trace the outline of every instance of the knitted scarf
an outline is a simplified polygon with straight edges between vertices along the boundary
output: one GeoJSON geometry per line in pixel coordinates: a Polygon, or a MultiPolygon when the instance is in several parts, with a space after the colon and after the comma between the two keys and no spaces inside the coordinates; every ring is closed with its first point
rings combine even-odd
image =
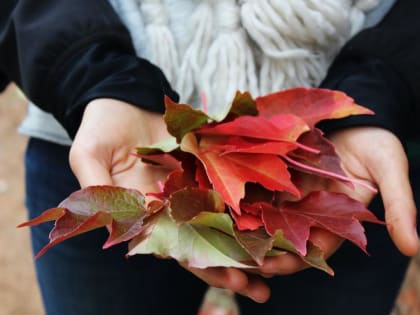
{"type": "Polygon", "coordinates": [[[363,27],[366,12],[376,7],[380,0],[188,0],[109,0],[129,30],[138,55],[149,60],[161,68],[174,88],[180,93],[181,101],[196,104],[200,93],[205,93],[210,113],[219,113],[227,106],[237,90],[250,91],[255,96],[296,86],[317,86],[325,76],[328,67],[339,50],[348,39],[363,27]]]}

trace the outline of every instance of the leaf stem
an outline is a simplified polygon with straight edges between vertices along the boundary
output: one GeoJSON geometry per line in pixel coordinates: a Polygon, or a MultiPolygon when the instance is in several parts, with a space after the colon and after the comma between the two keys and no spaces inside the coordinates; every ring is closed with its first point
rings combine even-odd
{"type": "Polygon", "coordinates": [[[356,179],[345,176],[344,176],[331,172],[307,165],[299,162],[287,156],[283,156],[283,158],[291,164],[296,166],[307,170],[310,171],[328,176],[334,178],[347,182],[349,182],[357,184],[368,189],[374,193],[378,193],[378,190],[372,186],[361,180],[356,179]]]}

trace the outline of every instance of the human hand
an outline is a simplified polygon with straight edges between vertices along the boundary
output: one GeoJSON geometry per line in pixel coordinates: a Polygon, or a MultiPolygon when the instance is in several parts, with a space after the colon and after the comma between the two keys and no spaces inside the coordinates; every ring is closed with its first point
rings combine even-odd
{"type": "MultiPolygon", "coordinates": [[[[98,99],[93,101],[87,106],[82,121],[73,143],[70,153],[70,165],[82,187],[94,185],[115,185],[130,188],[134,188],[144,192],[158,191],[157,181],[164,181],[169,171],[141,163],[136,157],[130,154],[136,147],[149,145],[169,137],[161,114],[145,111],[120,101],[111,99],[98,99]]],[[[229,289],[259,302],[265,301],[269,295],[269,288],[259,279],[240,270],[232,268],[216,268],[198,269],[182,266],[210,285],[229,289]]]]}
{"type": "MultiPolygon", "coordinates": [[[[413,256],[417,253],[419,245],[416,229],[416,209],[408,175],[408,162],[402,146],[398,139],[390,132],[384,129],[373,127],[358,127],[338,131],[330,136],[330,140],[335,144],[337,152],[342,160],[343,167],[349,176],[369,183],[378,187],[383,199],[385,210],[385,218],[390,236],[397,247],[404,255],[413,256]]],[[[258,272],[266,274],[290,274],[309,267],[300,258],[292,254],[287,254],[276,257],[268,258],[258,272]]],[[[343,241],[338,237],[324,230],[316,229],[311,234],[310,240],[322,250],[327,258],[337,250],[343,241]]],[[[367,205],[375,195],[372,191],[356,184],[354,191],[341,184],[332,184],[325,188],[332,191],[343,192],[367,205]]]]}
{"type": "Polygon", "coordinates": [[[74,140],[70,152],[70,165],[82,188],[93,185],[115,185],[130,188],[136,188],[143,192],[158,191],[157,183],[166,177],[167,171],[141,163],[133,154],[136,147],[149,145],[159,141],[169,136],[161,114],[151,112],[140,109],[124,102],[112,99],[96,99],[88,104],[85,110],[82,121],[74,140]]]}
{"type": "MultiPolygon", "coordinates": [[[[385,211],[385,219],[389,233],[394,243],[400,252],[408,256],[415,256],[420,246],[416,228],[416,207],[410,183],[408,171],[408,161],[402,145],[396,136],[387,130],[375,127],[357,127],[336,132],[331,137],[343,162],[345,171],[352,177],[365,180],[377,186],[382,197],[385,211]]],[[[359,185],[354,191],[347,191],[351,196],[367,204],[372,200],[373,194],[359,185]]]]}

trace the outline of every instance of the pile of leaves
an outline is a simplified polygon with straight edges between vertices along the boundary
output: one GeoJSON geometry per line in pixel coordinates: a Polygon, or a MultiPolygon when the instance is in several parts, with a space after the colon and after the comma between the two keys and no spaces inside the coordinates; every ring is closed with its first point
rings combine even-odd
{"type": "Polygon", "coordinates": [[[56,219],[49,243],[36,256],[41,256],[47,249],[69,238],[106,225],[110,234],[103,247],[107,248],[121,242],[130,241],[128,255],[149,254],[173,258],[198,268],[217,266],[248,268],[263,264],[265,257],[286,252],[293,252],[310,265],[332,274],[332,270],[325,261],[322,251],[309,241],[312,227],[328,230],[365,250],[367,242],[361,222],[366,221],[379,223],[378,219],[361,203],[342,193],[326,191],[313,184],[316,180],[340,182],[351,187],[355,181],[346,176],[333,145],[315,125],[322,120],[340,118],[352,115],[373,113],[369,110],[354,103],[353,99],[341,92],[322,89],[296,88],[252,99],[249,93],[237,93],[228,111],[218,119],[188,105],[174,103],[167,97],[164,117],[169,133],[174,137],[160,143],[137,149],[137,156],[152,167],[168,168],[168,175],[159,192],[147,192],[154,199],[146,203],[144,195],[136,190],[107,186],[92,186],[73,193],[56,208],[49,209],[38,217],[20,226],[29,226],[56,219]]]}

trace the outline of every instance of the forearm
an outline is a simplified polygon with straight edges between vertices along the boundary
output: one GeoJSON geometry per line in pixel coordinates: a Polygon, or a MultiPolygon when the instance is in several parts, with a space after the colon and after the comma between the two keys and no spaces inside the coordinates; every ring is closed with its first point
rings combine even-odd
{"type": "Polygon", "coordinates": [[[163,98],[165,94],[175,99],[177,95],[172,90],[160,69],[135,55],[129,33],[107,1],[92,0],[88,1],[80,0],[71,1],[61,0],[50,0],[38,1],[23,0],[19,1],[7,1],[1,4],[0,39],[0,70],[11,80],[17,83],[26,95],[41,108],[53,114],[67,130],[72,137],[76,133],[85,107],[93,99],[106,97],[123,100],[136,106],[154,111],[164,111],[163,98]]]}

